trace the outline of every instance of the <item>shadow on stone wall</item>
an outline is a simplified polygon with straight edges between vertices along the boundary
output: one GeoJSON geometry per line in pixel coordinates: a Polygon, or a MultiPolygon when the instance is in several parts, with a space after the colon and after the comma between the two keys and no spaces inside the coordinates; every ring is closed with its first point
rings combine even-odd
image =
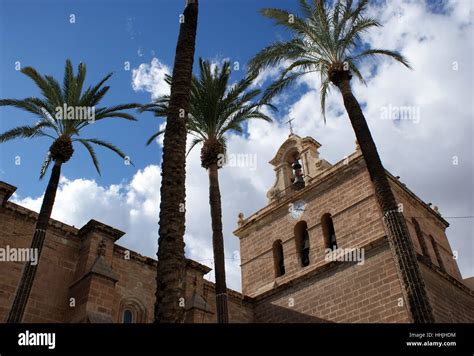
{"type": "Polygon", "coordinates": [[[255,310],[255,321],[258,323],[263,323],[267,322],[272,323],[280,323],[278,322],[287,323],[334,323],[331,321],[302,313],[289,308],[287,308],[269,303],[269,304],[262,305],[258,306],[263,310],[260,312],[255,310]]]}

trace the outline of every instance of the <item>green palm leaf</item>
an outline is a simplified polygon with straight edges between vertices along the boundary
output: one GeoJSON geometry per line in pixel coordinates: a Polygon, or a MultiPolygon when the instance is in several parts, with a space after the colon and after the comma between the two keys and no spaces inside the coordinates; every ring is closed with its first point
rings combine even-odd
{"type": "MultiPolygon", "coordinates": [[[[197,145],[212,140],[218,140],[225,150],[225,136],[227,132],[243,133],[243,126],[249,119],[262,119],[271,123],[272,119],[261,111],[262,107],[267,106],[272,109],[277,110],[274,106],[267,103],[263,98],[259,101],[253,102],[261,93],[261,89],[250,89],[256,79],[256,75],[251,73],[231,87],[229,85],[231,72],[230,63],[226,61],[219,67],[211,68],[211,63],[200,58],[199,63],[200,77],[193,76],[192,83],[189,116],[187,123],[187,131],[194,137],[187,154],[197,145]]],[[[153,103],[141,106],[140,111],[152,111],[157,117],[166,117],[169,100],[169,96],[162,96],[153,103]]],[[[165,131],[163,130],[153,134],[147,142],[147,146],[165,131]]],[[[168,76],[165,80],[170,84],[172,78],[168,76]]]]}
{"type": "MultiPolygon", "coordinates": [[[[130,109],[135,109],[140,107],[138,103],[120,104],[109,107],[97,107],[110,88],[104,85],[113,74],[106,75],[99,83],[84,90],[84,85],[86,77],[86,64],[80,63],[77,68],[77,73],[75,75],[71,60],[66,60],[62,87],[54,77],[47,75],[43,76],[35,69],[31,67],[22,68],[21,72],[34,81],[41,93],[42,97],[29,97],[21,100],[17,99],[0,99],[0,106],[12,106],[27,112],[40,119],[36,124],[15,127],[0,134],[0,143],[19,138],[26,138],[45,137],[55,140],[63,136],[68,137],[84,146],[90,155],[96,170],[100,175],[99,163],[93,145],[97,145],[111,150],[123,158],[127,157],[120,149],[108,142],[98,139],[83,139],[78,137],[82,129],[94,122],[106,119],[117,118],[136,121],[135,117],[126,111],[130,109]],[[73,108],[74,116],[70,119],[56,116],[65,105],[67,109],[73,108]],[[91,119],[76,116],[77,110],[84,108],[86,113],[96,113],[91,119]]],[[[40,178],[44,176],[53,158],[49,154],[41,167],[40,178]]]]}
{"type": "Polygon", "coordinates": [[[326,97],[332,84],[329,74],[331,68],[336,68],[347,64],[350,71],[365,85],[365,81],[357,66],[361,60],[378,55],[387,56],[410,68],[409,64],[405,57],[394,51],[383,49],[367,49],[363,44],[363,34],[372,28],[381,26],[377,20],[363,15],[368,5],[368,0],[362,0],[355,2],[351,0],[337,0],[331,3],[317,0],[299,0],[301,16],[292,14],[285,10],[269,8],[262,9],[261,13],[266,17],[271,19],[278,26],[284,27],[292,33],[292,38],[286,41],[279,41],[263,49],[250,60],[248,71],[257,74],[268,68],[283,66],[282,74],[276,81],[268,86],[263,95],[264,101],[269,102],[285,89],[294,84],[301,75],[317,71],[321,73],[321,86],[320,90],[322,115],[325,121],[325,109],[326,97]]]}

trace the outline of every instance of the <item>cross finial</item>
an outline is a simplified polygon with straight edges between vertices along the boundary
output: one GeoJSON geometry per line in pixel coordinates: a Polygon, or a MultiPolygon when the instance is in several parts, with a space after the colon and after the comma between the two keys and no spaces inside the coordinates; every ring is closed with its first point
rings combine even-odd
{"type": "Polygon", "coordinates": [[[290,128],[290,135],[294,133],[293,132],[292,121],[294,121],[294,118],[291,118],[286,122],[285,123],[289,124],[290,128]]]}

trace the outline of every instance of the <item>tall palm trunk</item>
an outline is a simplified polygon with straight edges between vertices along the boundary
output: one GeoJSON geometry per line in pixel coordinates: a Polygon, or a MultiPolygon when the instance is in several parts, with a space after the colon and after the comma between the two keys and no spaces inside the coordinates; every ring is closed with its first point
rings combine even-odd
{"type": "Polygon", "coordinates": [[[158,263],[156,280],[157,286],[155,308],[155,322],[169,323],[184,322],[184,297],[185,262],[184,249],[185,215],[184,205],[185,201],[185,175],[186,125],[189,103],[197,26],[198,10],[198,0],[188,0],[184,13],[184,21],[181,25],[176,49],[169,106],[169,112],[164,137],[162,169],[161,200],[160,209],[158,263]]]}
{"type": "Polygon", "coordinates": [[[21,323],[32,287],[39,262],[49,222],[54,204],[59,181],[62,163],[59,161],[55,161],[45,194],[43,200],[41,208],[36,225],[31,247],[32,249],[36,249],[38,254],[38,260],[36,265],[32,265],[30,261],[26,262],[19,285],[16,292],[12,307],[8,315],[7,323],[21,323]]]}
{"type": "Polygon", "coordinates": [[[413,244],[404,217],[399,210],[377,150],[366,121],[359,104],[352,92],[350,84],[350,75],[346,74],[343,78],[335,83],[338,87],[343,97],[345,107],[348,114],[371,178],[374,188],[376,198],[383,214],[383,219],[388,238],[397,267],[398,274],[401,279],[411,315],[415,323],[434,323],[434,318],[416,256],[413,244]]]}
{"type": "Polygon", "coordinates": [[[214,258],[216,299],[217,321],[219,323],[228,323],[227,289],[226,285],[225,268],[224,242],[223,238],[222,223],[221,196],[219,186],[218,171],[218,167],[216,163],[210,165],[208,169],[209,181],[209,198],[213,235],[213,246],[214,258]]]}

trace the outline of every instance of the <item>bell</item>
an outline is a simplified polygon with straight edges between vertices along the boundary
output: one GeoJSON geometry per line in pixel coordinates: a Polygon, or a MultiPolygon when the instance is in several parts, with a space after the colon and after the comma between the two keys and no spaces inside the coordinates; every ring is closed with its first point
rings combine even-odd
{"type": "Polygon", "coordinates": [[[295,160],[292,165],[292,167],[295,172],[301,170],[302,167],[298,160],[295,160]]]}
{"type": "Polygon", "coordinates": [[[294,172],[292,181],[294,185],[292,185],[294,190],[299,190],[305,187],[305,183],[303,177],[301,169],[302,167],[298,160],[295,160],[292,165],[293,170],[294,172]]]}

